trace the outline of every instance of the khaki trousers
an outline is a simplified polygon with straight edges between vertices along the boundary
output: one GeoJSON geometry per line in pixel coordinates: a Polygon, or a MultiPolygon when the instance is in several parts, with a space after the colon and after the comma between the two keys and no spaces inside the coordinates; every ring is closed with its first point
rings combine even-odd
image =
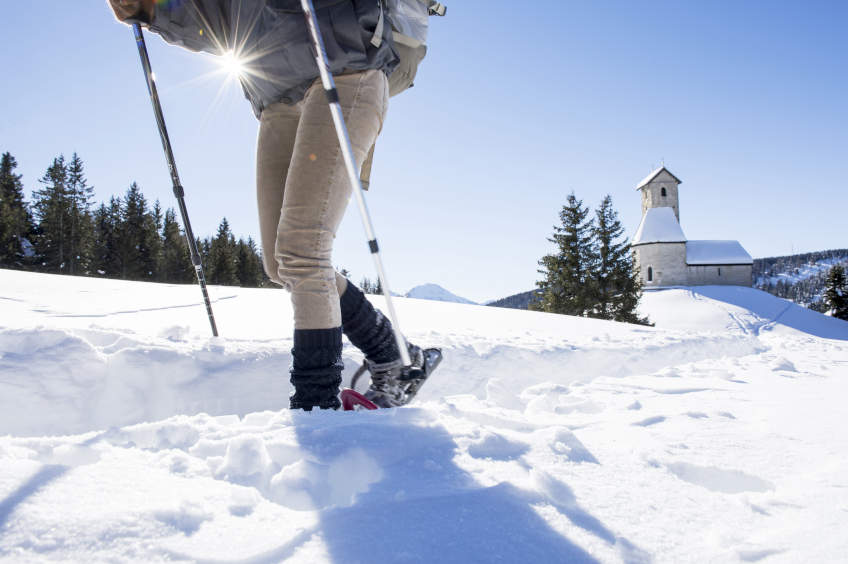
{"type": "MultiPolygon", "coordinates": [[[[291,292],[295,329],[327,329],[341,326],[339,297],[346,287],[347,280],[335,273],[332,263],[332,248],[336,232],[348,205],[351,189],[337,135],[321,81],[317,79],[302,100],[294,105],[279,103],[265,108],[261,114],[257,145],[257,197],[264,268],[270,279],[291,292]]],[[[385,74],[377,69],[334,77],[355,157],[360,167],[374,144],[383,124],[388,104],[388,82],[385,74]]]]}

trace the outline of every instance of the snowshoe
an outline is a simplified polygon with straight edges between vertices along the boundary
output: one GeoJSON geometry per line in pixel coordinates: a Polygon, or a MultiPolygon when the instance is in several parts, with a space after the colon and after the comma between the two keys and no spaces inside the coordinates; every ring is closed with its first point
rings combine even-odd
{"type": "Polygon", "coordinates": [[[359,406],[369,409],[396,407],[408,404],[416,395],[422,385],[442,360],[441,350],[436,348],[422,349],[414,345],[408,345],[412,364],[405,367],[398,361],[382,364],[373,363],[366,360],[353,376],[350,388],[342,391],[342,400],[344,409],[351,410],[359,406]],[[366,371],[370,373],[371,385],[365,394],[359,394],[355,389],[357,382],[366,371]],[[366,401],[375,407],[368,406],[362,400],[366,401]]]}

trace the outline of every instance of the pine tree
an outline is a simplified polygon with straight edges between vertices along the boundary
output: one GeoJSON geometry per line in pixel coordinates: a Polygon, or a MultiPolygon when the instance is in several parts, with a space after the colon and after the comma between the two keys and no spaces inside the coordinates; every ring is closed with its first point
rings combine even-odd
{"type": "Polygon", "coordinates": [[[629,243],[624,236],[624,229],[613,206],[611,196],[607,195],[596,210],[595,215],[596,222],[592,228],[593,241],[598,264],[594,275],[595,281],[592,286],[595,290],[597,302],[589,316],[605,319],[634,323],[647,323],[646,319],[639,318],[636,311],[641,295],[642,285],[635,267],[629,243]]]}
{"type": "Polygon", "coordinates": [[[233,286],[239,284],[236,265],[236,245],[227,220],[223,218],[216,236],[212,241],[209,248],[208,279],[210,284],[227,285],[233,286]]]}
{"type": "Polygon", "coordinates": [[[99,275],[110,277],[122,277],[122,268],[120,256],[120,230],[122,222],[123,212],[120,200],[112,195],[108,206],[102,203],[94,214],[94,245],[92,270],[99,275]]]}
{"type": "Polygon", "coordinates": [[[88,186],[84,173],[84,164],[75,152],[67,168],[68,174],[67,178],[66,193],[69,202],[67,244],[68,254],[67,267],[66,271],[70,274],[87,274],[91,268],[93,256],[94,232],[93,219],[90,211],[93,195],[93,187],[88,186]]]}
{"type": "Polygon", "coordinates": [[[43,184],[43,188],[34,192],[34,202],[33,206],[38,224],[38,235],[35,242],[35,249],[42,267],[46,271],[63,273],[67,271],[68,261],[68,234],[71,221],[71,207],[67,192],[68,172],[64,157],[60,155],[53,162],[39,182],[43,184]]]}
{"type": "Polygon", "coordinates": [[[848,283],[846,280],[845,270],[842,266],[836,265],[829,270],[824,297],[827,309],[830,311],[832,316],[839,319],[848,320],[848,283]]]}
{"type": "Polygon", "coordinates": [[[178,224],[175,217],[175,212],[172,208],[165,211],[162,227],[162,259],[160,269],[160,276],[163,281],[174,283],[192,283],[195,277],[187,241],[178,224]]]}
{"type": "Polygon", "coordinates": [[[542,268],[538,272],[545,277],[537,283],[540,300],[532,305],[537,310],[570,315],[585,316],[593,309],[595,302],[594,274],[597,268],[597,257],[593,249],[591,233],[593,222],[587,219],[589,212],[572,192],[560,213],[561,226],[554,226],[554,232],[549,241],[557,245],[557,253],[544,256],[539,262],[542,268]]]}
{"type": "Polygon", "coordinates": [[[7,267],[21,268],[27,265],[33,253],[31,241],[35,233],[35,227],[29,208],[24,199],[22,175],[13,173],[17,166],[17,162],[10,153],[6,152],[0,158],[0,266],[7,267]]]}
{"type": "Polygon", "coordinates": [[[240,238],[237,244],[236,265],[236,273],[239,285],[243,287],[260,287],[263,282],[263,267],[255,243],[250,236],[246,241],[240,238]]]}
{"type": "Polygon", "coordinates": [[[157,265],[156,256],[160,243],[155,220],[147,208],[147,203],[137,183],[133,182],[128,190],[123,202],[123,216],[119,231],[120,238],[118,247],[121,267],[121,278],[131,280],[157,280],[157,265]]]}

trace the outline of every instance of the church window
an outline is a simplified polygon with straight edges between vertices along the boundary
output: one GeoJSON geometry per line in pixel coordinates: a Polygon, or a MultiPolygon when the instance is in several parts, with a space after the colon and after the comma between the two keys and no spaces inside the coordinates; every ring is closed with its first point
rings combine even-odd
{"type": "Polygon", "coordinates": [[[667,196],[667,192],[665,187],[662,187],[661,190],[661,195],[662,197],[666,197],[667,196]]]}
{"type": "Polygon", "coordinates": [[[718,276],[721,276],[721,269],[722,268],[718,267],[718,276]]]}
{"type": "Polygon", "coordinates": [[[652,267],[649,266],[648,268],[647,275],[647,279],[649,282],[653,281],[653,271],[652,267]]]}

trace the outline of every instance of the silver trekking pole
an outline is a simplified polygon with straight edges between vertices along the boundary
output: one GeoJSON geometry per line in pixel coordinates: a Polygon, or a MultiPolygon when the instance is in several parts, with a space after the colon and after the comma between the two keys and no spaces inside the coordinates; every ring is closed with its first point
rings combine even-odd
{"type": "Polygon", "coordinates": [[[368,240],[368,244],[383,289],[389,315],[403,364],[408,367],[411,363],[405,340],[401,332],[396,313],[393,305],[390,287],[383,266],[376,237],[365,200],[357,166],[332,75],[329,70],[329,63],[321,33],[316,20],[312,0],[300,0],[304,12],[315,52],[316,60],[332,115],[350,181],[357,199],[363,224],[368,240]]]}
{"type": "Polygon", "coordinates": [[[191,258],[202,293],[213,335],[217,337],[218,333],[212,310],[200,257],[190,223],[184,197],[184,191],[179,178],[156,87],[152,70],[141,27],[139,24],[133,24],[133,29],[149,93],[173,185],[173,192],[177,199],[190,252],[191,258]]]}

